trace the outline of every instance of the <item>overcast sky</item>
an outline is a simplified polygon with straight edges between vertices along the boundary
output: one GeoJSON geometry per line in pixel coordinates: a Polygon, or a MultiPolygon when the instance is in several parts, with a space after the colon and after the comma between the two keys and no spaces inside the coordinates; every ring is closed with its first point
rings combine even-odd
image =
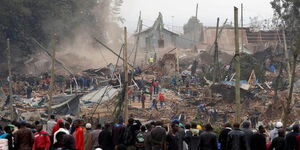
{"type": "Polygon", "coordinates": [[[272,18],[273,12],[270,3],[271,0],[125,0],[121,10],[121,15],[126,19],[125,26],[127,26],[130,32],[134,31],[136,27],[139,14],[139,11],[142,11],[142,15],[143,23],[147,26],[151,26],[157,17],[158,16],[158,12],[162,12],[165,25],[168,29],[173,27],[174,31],[180,32],[183,25],[187,22],[190,17],[195,15],[196,4],[199,3],[198,17],[202,23],[206,26],[216,26],[216,21],[217,17],[220,17],[220,25],[224,22],[226,18],[233,22],[233,7],[236,6],[240,8],[241,3],[245,4],[244,5],[244,24],[249,24],[249,17],[253,17],[258,16],[262,20],[268,18],[272,18]]]}

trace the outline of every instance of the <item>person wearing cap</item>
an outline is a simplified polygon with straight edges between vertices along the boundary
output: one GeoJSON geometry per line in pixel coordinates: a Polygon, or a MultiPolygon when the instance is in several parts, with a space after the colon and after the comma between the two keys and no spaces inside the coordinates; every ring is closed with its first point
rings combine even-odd
{"type": "Polygon", "coordinates": [[[298,149],[297,137],[299,137],[300,136],[299,131],[299,124],[294,124],[292,127],[293,131],[287,134],[285,140],[285,148],[283,149],[288,150],[298,150],[297,147],[298,149]]]}
{"type": "Polygon", "coordinates": [[[20,128],[15,132],[14,137],[14,143],[15,149],[20,150],[32,150],[32,147],[34,143],[34,137],[32,132],[31,129],[27,128],[26,125],[27,124],[26,121],[21,121],[20,126],[20,128]]]}
{"type": "Polygon", "coordinates": [[[267,147],[265,132],[266,132],[264,127],[261,125],[260,127],[259,125],[258,132],[252,135],[250,141],[250,146],[251,150],[265,150],[267,149],[266,145],[267,147]]]}
{"type": "Polygon", "coordinates": [[[91,131],[92,133],[92,125],[90,123],[86,123],[85,128],[86,130],[84,132],[84,149],[87,150],[91,150],[93,149],[92,136],[91,131]]]}
{"type": "Polygon", "coordinates": [[[283,126],[284,125],[280,122],[276,122],[275,127],[270,133],[270,138],[272,142],[274,138],[275,139],[277,136],[278,138],[278,130],[282,128],[283,126]]]}

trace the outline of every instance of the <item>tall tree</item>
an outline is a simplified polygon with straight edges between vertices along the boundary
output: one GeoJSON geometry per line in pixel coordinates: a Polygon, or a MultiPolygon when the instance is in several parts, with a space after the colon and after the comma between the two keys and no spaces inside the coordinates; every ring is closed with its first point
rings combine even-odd
{"type": "Polygon", "coordinates": [[[289,122],[290,116],[292,111],[293,101],[293,94],[296,71],[296,68],[298,56],[300,52],[300,25],[299,27],[300,19],[300,0],[273,0],[271,3],[272,7],[274,10],[275,17],[276,17],[281,21],[281,25],[286,34],[287,36],[288,34],[287,42],[289,50],[290,58],[286,63],[290,63],[291,69],[291,71],[290,69],[291,75],[289,84],[289,92],[285,102],[284,103],[284,108],[282,118],[284,126],[285,128],[289,122]]]}

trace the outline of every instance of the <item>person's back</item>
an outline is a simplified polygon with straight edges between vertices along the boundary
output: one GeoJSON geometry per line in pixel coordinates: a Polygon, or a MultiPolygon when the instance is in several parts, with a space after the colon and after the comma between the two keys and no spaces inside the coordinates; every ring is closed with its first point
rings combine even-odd
{"type": "Polygon", "coordinates": [[[55,116],[53,115],[52,114],[50,118],[51,118],[48,122],[47,120],[47,125],[46,132],[50,134],[52,133],[52,130],[55,125],[56,125],[55,116]]]}
{"type": "Polygon", "coordinates": [[[75,150],[76,149],[75,146],[75,138],[73,136],[68,134],[64,134],[63,136],[62,145],[63,149],[66,150],[75,150]]]}
{"type": "Polygon", "coordinates": [[[221,144],[221,150],[226,150],[226,147],[228,134],[232,129],[231,130],[231,125],[232,124],[228,123],[226,125],[225,123],[225,128],[220,132],[219,139],[218,139],[221,144]]]}
{"type": "Polygon", "coordinates": [[[95,148],[99,147],[99,145],[98,141],[99,135],[102,130],[101,129],[101,124],[98,124],[96,129],[91,132],[93,147],[94,150],[95,148]]]}
{"type": "Polygon", "coordinates": [[[42,124],[38,124],[40,125],[37,125],[37,131],[34,135],[34,143],[33,150],[49,149],[51,144],[49,134],[41,129],[43,128],[42,124]]]}
{"type": "Polygon", "coordinates": [[[216,150],[218,149],[217,144],[217,137],[215,133],[214,133],[212,128],[210,124],[209,124],[205,126],[205,130],[200,136],[200,150],[216,150]]]}
{"type": "Polygon", "coordinates": [[[251,124],[250,121],[244,121],[242,125],[242,129],[241,130],[245,133],[245,137],[246,145],[247,150],[250,150],[250,141],[251,137],[253,134],[253,132],[250,128],[251,124]]]}
{"type": "Polygon", "coordinates": [[[123,123],[123,118],[121,117],[119,117],[119,123],[115,124],[112,128],[112,134],[113,142],[114,146],[116,146],[120,144],[121,144],[121,142],[123,134],[124,131],[126,126],[123,123]]]}
{"type": "Polygon", "coordinates": [[[234,129],[228,133],[227,147],[227,150],[246,150],[246,146],[245,133],[241,130],[239,128],[239,124],[237,123],[235,123],[233,127],[234,127],[234,129]]]}
{"type": "Polygon", "coordinates": [[[21,128],[17,131],[16,131],[14,135],[15,149],[20,150],[32,150],[32,148],[34,141],[34,137],[32,132],[31,129],[25,127],[26,123],[22,122],[21,124],[21,128]]]}
{"type": "Polygon", "coordinates": [[[296,148],[298,147],[297,138],[298,135],[299,137],[299,126],[300,125],[296,124],[294,125],[293,126],[293,132],[290,133],[286,135],[285,142],[285,150],[297,150],[296,148]]]}
{"type": "Polygon", "coordinates": [[[284,137],[285,139],[285,130],[283,129],[278,129],[278,137],[277,137],[273,139],[269,149],[272,150],[284,150],[285,141],[284,137]]]}
{"type": "Polygon", "coordinates": [[[92,125],[89,123],[87,123],[85,127],[86,127],[86,128],[84,132],[84,150],[93,150],[93,146],[95,144],[91,142],[93,141],[92,139],[92,133],[91,135],[92,129],[91,131],[92,125]]]}
{"type": "Polygon", "coordinates": [[[250,146],[251,150],[253,149],[254,150],[266,150],[266,138],[264,134],[265,130],[264,132],[264,127],[260,126],[259,129],[258,133],[253,134],[251,137],[250,142],[250,146]]]}
{"type": "Polygon", "coordinates": [[[166,137],[166,130],[162,127],[162,123],[160,122],[158,122],[155,128],[153,128],[150,134],[150,137],[152,146],[152,150],[158,150],[163,148],[163,145],[165,141],[166,137]]]}

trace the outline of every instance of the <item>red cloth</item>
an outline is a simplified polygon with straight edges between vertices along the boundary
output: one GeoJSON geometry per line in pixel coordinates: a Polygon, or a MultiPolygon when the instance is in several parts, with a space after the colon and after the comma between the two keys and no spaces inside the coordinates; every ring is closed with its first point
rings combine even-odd
{"type": "Polygon", "coordinates": [[[298,146],[298,150],[300,150],[300,135],[298,136],[296,136],[297,144],[298,146]]]}
{"type": "Polygon", "coordinates": [[[161,92],[159,95],[159,101],[161,101],[161,102],[165,101],[165,98],[163,94],[161,92]]]}
{"type": "Polygon", "coordinates": [[[152,86],[155,87],[157,86],[157,82],[153,81],[152,86]]]}
{"type": "Polygon", "coordinates": [[[51,143],[50,138],[48,133],[44,131],[41,131],[34,134],[34,141],[33,150],[37,150],[37,149],[41,150],[39,149],[49,150],[51,143]]]}
{"type": "Polygon", "coordinates": [[[75,130],[74,134],[75,140],[75,144],[76,150],[84,150],[84,135],[83,128],[79,127],[75,130]]]}
{"type": "Polygon", "coordinates": [[[55,132],[59,130],[60,127],[59,126],[60,123],[64,121],[62,120],[58,120],[56,124],[53,128],[52,130],[52,134],[53,136],[55,132]]]}
{"type": "Polygon", "coordinates": [[[266,144],[266,146],[267,150],[271,150],[270,149],[272,142],[268,141],[266,144]]]}

